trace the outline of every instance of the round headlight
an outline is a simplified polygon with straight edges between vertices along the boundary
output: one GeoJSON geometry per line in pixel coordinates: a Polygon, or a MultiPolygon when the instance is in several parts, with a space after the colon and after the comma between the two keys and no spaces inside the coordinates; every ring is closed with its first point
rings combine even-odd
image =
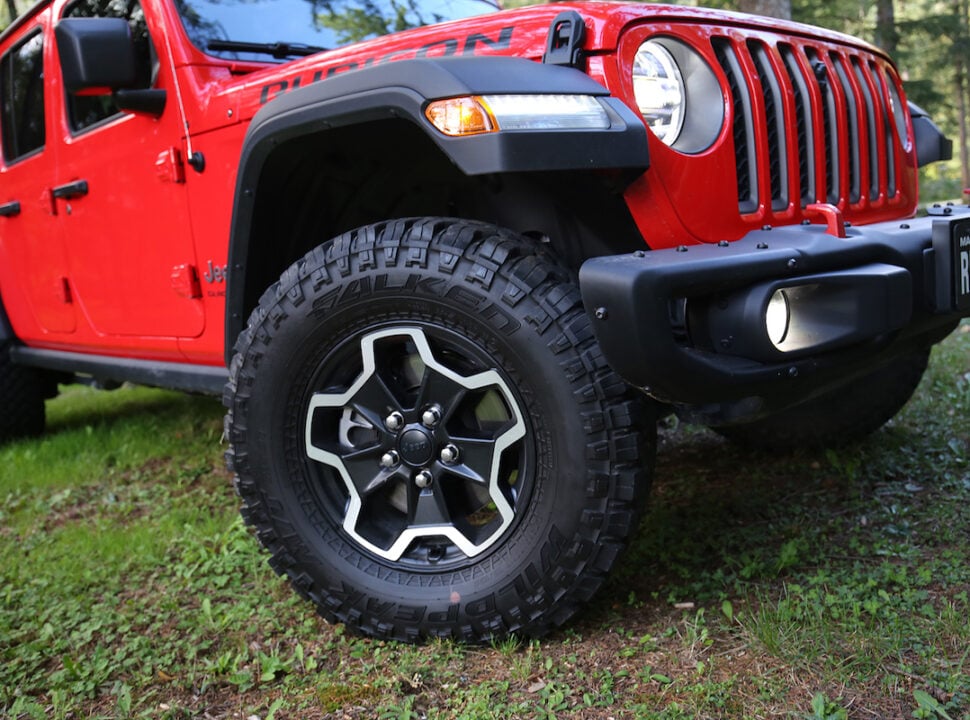
{"type": "Polygon", "coordinates": [[[638,107],[645,121],[658,138],[668,145],[672,145],[678,138],[683,128],[686,96],[683,76],[672,54],[656,40],[646,40],[639,48],[635,56],[632,73],[634,93],[638,107]]]}

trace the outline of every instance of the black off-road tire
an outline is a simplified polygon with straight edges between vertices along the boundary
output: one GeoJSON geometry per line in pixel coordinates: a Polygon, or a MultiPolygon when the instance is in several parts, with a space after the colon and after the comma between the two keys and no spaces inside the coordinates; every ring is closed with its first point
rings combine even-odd
{"type": "Polygon", "coordinates": [[[594,338],[573,276],[525,237],[485,224],[442,218],[420,218],[379,223],[349,232],[307,254],[264,294],[237,343],[225,395],[228,459],[243,506],[242,515],[271,555],[270,564],[328,619],[370,636],[410,641],[439,636],[480,643],[512,633],[539,636],[568,620],[598,590],[636,526],[648,489],[655,449],[654,422],[650,410],[607,365],[594,338]],[[487,486],[473,479],[489,475],[487,486]]]}
{"type": "Polygon", "coordinates": [[[0,404],[4,408],[0,415],[0,444],[15,439],[40,435],[45,428],[45,409],[44,398],[49,396],[43,376],[37,370],[12,363],[9,355],[8,344],[0,345],[0,404]]]}
{"type": "Polygon", "coordinates": [[[734,442],[749,447],[768,450],[791,450],[802,447],[812,448],[835,447],[859,440],[876,431],[897,414],[913,395],[926,369],[930,350],[923,350],[899,357],[868,375],[861,377],[844,387],[829,392],[781,412],[751,423],[715,428],[721,434],[734,442]]]}

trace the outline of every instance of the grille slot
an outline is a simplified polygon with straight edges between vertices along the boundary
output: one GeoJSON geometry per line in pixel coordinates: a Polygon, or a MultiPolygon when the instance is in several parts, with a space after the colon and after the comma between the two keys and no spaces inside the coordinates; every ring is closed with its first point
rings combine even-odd
{"type": "Polygon", "coordinates": [[[815,136],[812,130],[814,126],[811,111],[811,96],[804,77],[801,71],[793,48],[789,45],[780,45],[779,49],[794,97],[797,135],[799,178],[801,194],[801,202],[803,206],[815,202],[816,189],[815,136]]]}
{"type": "Polygon", "coordinates": [[[733,132],[736,160],[739,207],[741,213],[754,213],[758,208],[758,189],[754,129],[750,94],[735,49],[727,39],[715,37],[713,44],[716,56],[727,77],[732,97],[733,113],[733,132]]]}
{"type": "Polygon", "coordinates": [[[829,53],[830,60],[836,72],[836,78],[839,83],[843,98],[839,106],[846,109],[845,116],[847,120],[848,153],[848,179],[850,198],[850,202],[857,203],[861,198],[861,142],[859,112],[859,105],[856,99],[854,91],[840,56],[834,53],[829,53]]]}
{"type": "Polygon", "coordinates": [[[858,58],[854,57],[851,60],[852,68],[863,98],[866,118],[865,129],[867,137],[867,146],[869,150],[869,197],[878,197],[880,190],[880,176],[879,153],[875,151],[880,145],[877,127],[877,112],[870,80],[867,76],[858,58]]]}
{"type": "Polygon", "coordinates": [[[838,138],[838,109],[835,94],[832,88],[829,68],[815,49],[809,48],[806,52],[813,74],[817,90],[821,96],[822,108],[822,130],[825,153],[825,201],[837,206],[840,199],[840,158],[838,138]]]}
{"type": "Polygon", "coordinates": [[[803,207],[814,202],[828,202],[844,209],[850,205],[872,205],[898,196],[897,141],[895,123],[890,105],[889,83],[893,81],[884,67],[863,51],[752,39],[743,42],[716,35],[711,39],[715,55],[727,79],[731,95],[740,213],[753,214],[763,205],[776,212],[785,210],[793,199],[803,207]],[[797,175],[798,187],[792,187],[797,175]]]}
{"type": "Polygon", "coordinates": [[[786,209],[789,201],[788,180],[788,162],[785,142],[786,134],[782,94],[778,81],[772,68],[766,47],[761,43],[749,40],[748,47],[756,67],[764,101],[765,124],[767,136],[772,209],[778,211],[786,209]]]}
{"type": "Polygon", "coordinates": [[[895,197],[898,190],[896,175],[896,147],[892,140],[894,132],[894,126],[885,76],[871,60],[867,65],[870,75],[875,81],[877,88],[877,95],[882,117],[885,140],[883,144],[887,160],[887,170],[885,180],[888,197],[895,197]]]}

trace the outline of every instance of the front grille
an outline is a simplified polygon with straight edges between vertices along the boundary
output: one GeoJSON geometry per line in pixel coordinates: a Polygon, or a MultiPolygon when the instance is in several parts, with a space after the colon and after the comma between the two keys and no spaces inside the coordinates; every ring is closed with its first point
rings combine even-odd
{"type": "Polygon", "coordinates": [[[888,84],[892,82],[883,62],[863,51],[752,39],[743,42],[727,37],[713,37],[714,53],[727,79],[733,108],[733,133],[737,170],[739,209],[742,214],[753,214],[760,206],[779,213],[793,204],[803,206],[825,201],[843,208],[877,205],[897,198],[897,142],[888,84]]]}

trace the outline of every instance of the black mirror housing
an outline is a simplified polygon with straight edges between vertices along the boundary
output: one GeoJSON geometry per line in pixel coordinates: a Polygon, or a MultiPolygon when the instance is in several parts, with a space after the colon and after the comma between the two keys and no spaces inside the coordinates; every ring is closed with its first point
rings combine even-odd
{"type": "Polygon", "coordinates": [[[134,45],[128,23],[122,18],[64,18],[56,25],[55,34],[64,84],[68,92],[73,93],[96,89],[115,90],[133,87],[136,82],[136,61],[134,45]]]}
{"type": "Polygon", "coordinates": [[[122,110],[144,113],[158,117],[162,115],[166,106],[167,94],[164,89],[124,89],[114,92],[113,98],[117,107],[122,110]]]}

